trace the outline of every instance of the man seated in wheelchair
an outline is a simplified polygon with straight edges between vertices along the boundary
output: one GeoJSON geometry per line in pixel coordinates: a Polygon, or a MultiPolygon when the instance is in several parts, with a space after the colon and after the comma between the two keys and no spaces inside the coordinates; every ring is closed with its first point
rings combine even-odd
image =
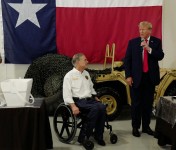
{"type": "Polygon", "coordinates": [[[86,120],[83,124],[78,137],[78,142],[82,144],[84,140],[89,139],[89,138],[93,133],[93,129],[94,131],[94,137],[96,141],[99,145],[105,146],[106,145],[103,139],[104,127],[106,119],[106,106],[100,102],[98,98],[96,96],[96,92],[93,87],[93,84],[90,77],[89,73],[85,70],[87,67],[88,61],[86,57],[83,53],[78,53],[73,56],[72,61],[74,68],[65,75],[63,83],[63,93],[64,103],[69,104],[74,115],[77,115],[83,111],[87,111],[86,120]]]}

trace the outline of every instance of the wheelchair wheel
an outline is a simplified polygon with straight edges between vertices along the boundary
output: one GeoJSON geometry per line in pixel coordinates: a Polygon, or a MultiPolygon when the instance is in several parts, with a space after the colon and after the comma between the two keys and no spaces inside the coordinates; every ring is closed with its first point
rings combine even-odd
{"type": "Polygon", "coordinates": [[[72,113],[71,108],[63,103],[61,103],[57,108],[54,115],[53,124],[55,132],[59,140],[64,143],[68,143],[72,141],[76,133],[77,127],[77,122],[76,118],[72,113]]]}
{"type": "Polygon", "coordinates": [[[111,133],[110,136],[110,140],[112,144],[115,144],[117,142],[118,138],[116,134],[111,133]]]}
{"type": "Polygon", "coordinates": [[[87,150],[92,150],[94,147],[94,143],[93,142],[89,140],[85,140],[83,143],[84,148],[87,150]]]}

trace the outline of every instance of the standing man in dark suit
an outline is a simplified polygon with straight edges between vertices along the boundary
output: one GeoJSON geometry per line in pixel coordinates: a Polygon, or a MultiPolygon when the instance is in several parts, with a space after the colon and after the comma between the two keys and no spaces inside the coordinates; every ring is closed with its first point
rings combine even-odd
{"type": "Polygon", "coordinates": [[[139,129],[141,125],[141,120],[142,122],[142,132],[153,136],[153,132],[150,127],[150,122],[151,118],[152,108],[154,97],[155,87],[158,83],[159,85],[160,79],[159,66],[158,61],[162,60],[164,56],[164,53],[163,53],[161,40],[153,36],[151,36],[152,30],[152,25],[150,22],[144,21],[139,23],[139,31],[140,37],[134,38],[129,41],[126,53],[125,60],[125,70],[126,80],[130,87],[131,96],[132,100],[131,106],[132,126],[133,130],[132,131],[133,136],[138,137],[140,137],[140,134],[139,129]]]}

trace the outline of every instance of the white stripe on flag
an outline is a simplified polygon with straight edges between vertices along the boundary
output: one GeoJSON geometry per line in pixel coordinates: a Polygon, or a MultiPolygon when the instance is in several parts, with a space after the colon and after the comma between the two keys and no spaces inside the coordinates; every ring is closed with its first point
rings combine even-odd
{"type": "Polygon", "coordinates": [[[0,1],[0,53],[2,60],[2,64],[4,61],[4,42],[3,35],[4,35],[3,31],[3,27],[2,23],[3,25],[2,20],[2,11],[1,0],[0,1]]]}
{"type": "Polygon", "coordinates": [[[56,0],[56,7],[86,7],[90,8],[91,6],[91,8],[96,7],[94,8],[101,7],[131,7],[148,6],[162,6],[163,2],[163,0],[56,0]]]}

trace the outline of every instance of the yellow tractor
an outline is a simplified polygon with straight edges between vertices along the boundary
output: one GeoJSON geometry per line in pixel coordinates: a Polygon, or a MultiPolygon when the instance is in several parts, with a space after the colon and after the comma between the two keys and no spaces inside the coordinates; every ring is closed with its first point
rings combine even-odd
{"type": "MultiPolygon", "coordinates": [[[[58,105],[63,102],[62,93],[62,86],[63,78],[67,72],[73,68],[71,61],[71,58],[63,55],[53,54],[47,54],[34,60],[27,70],[26,75],[25,73],[25,78],[33,78],[33,84],[31,92],[34,97],[44,97],[45,99],[49,115],[53,115],[54,112],[58,105]]],[[[106,48],[104,66],[104,70],[98,70],[88,69],[94,83],[97,92],[100,99],[103,103],[107,105],[107,112],[109,120],[113,120],[119,115],[123,105],[131,104],[130,89],[126,82],[125,77],[125,73],[123,67],[123,61],[117,61],[119,62],[114,61],[115,49],[115,44],[113,44],[111,50],[109,47],[111,46],[107,45],[106,48]],[[108,65],[108,59],[112,61],[109,63],[110,67],[108,65]]],[[[155,98],[154,107],[162,95],[168,95],[172,96],[176,95],[176,70],[170,69],[160,69],[161,79],[160,84],[156,88],[155,98]]]]}
{"type": "MultiPolygon", "coordinates": [[[[109,120],[114,120],[119,115],[123,105],[128,104],[130,105],[131,103],[130,90],[129,86],[126,82],[125,77],[125,73],[123,67],[123,61],[114,61],[115,49],[115,45],[113,42],[111,50],[109,44],[106,47],[105,58],[104,65],[104,69],[106,69],[107,65],[107,59],[111,59],[111,67],[110,72],[106,73],[100,73],[96,74],[96,76],[94,80],[95,89],[96,89],[101,102],[107,105],[107,112],[109,120]]],[[[153,106],[155,107],[158,102],[160,96],[172,96],[176,95],[176,70],[172,69],[167,69],[161,68],[160,71],[160,84],[156,86],[155,91],[154,102],[153,106]]]]}

